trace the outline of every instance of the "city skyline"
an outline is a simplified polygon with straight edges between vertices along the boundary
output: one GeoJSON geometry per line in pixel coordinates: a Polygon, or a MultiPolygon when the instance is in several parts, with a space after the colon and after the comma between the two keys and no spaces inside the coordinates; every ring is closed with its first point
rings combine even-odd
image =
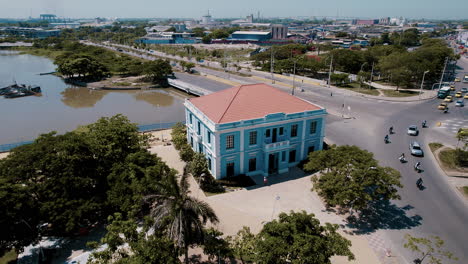
{"type": "Polygon", "coordinates": [[[134,0],[130,2],[122,0],[106,0],[100,1],[82,0],[78,1],[66,0],[20,0],[2,3],[0,11],[0,18],[18,18],[37,17],[42,13],[54,13],[60,17],[79,18],[108,17],[137,18],[199,18],[209,11],[214,18],[239,18],[253,13],[256,18],[259,11],[262,17],[336,17],[343,18],[350,17],[369,18],[392,17],[404,17],[416,19],[467,19],[465,9],[459,7],[464,5],[464,1],[460,0],[439,1],[429,0],[424,1],[420,0],[410,1],[397,0],[378,3],[370,0],[351,1],[341,0],[333,0],[325,2],[313,0],[297,0],[293,3],[280,1],[276,3],[266,0],[251,1],[241,0],[235,2],[210,0],[170,2],[162,1],[134,0]],[[184,6],[183,10],[179,6],[184,6]]]}

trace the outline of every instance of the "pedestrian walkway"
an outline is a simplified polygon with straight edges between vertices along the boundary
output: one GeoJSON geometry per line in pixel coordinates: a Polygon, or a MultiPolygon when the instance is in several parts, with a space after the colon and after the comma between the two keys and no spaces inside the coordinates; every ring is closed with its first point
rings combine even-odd
{"type": "Polygon", "coordinates": [[[467,128],[468,126],[468,120],[460,118],[454,118],[446,120],[440,122],[440,126],[435,126],[436,129],[440,129],[455,135],[461,127],[462,128],[467,128]]]}

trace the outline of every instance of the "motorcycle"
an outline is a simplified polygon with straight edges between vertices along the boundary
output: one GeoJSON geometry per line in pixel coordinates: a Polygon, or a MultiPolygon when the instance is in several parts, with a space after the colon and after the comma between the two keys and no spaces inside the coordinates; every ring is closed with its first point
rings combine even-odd
{"type": "Polygon", "coordinates": [[[419,173],[423,172],[422,171],[421,165],[418,161],[418,163],[416,163],[414,167],[415,171],[417,171],[419,173]]]}
{"type": "Polygon", "coordinates": [[[421,190],[423,189],[423,181],[420,177],[416,182],[417,187],[421,190]]]}
{"type": "Polygon", "coordinates": [[[389,130],[389,134],[393,134],[394,133],[393,128],[394,127],[390,127],[389,130]]]}
{"type": "Polygon", "coordinates": [[[384,138],[384,142],[387,144],[391,142],[390,141],[388,136],[387,134],[384,138]]]}
{"type": "Polygon", "coordinates": [[[425,128],[427,127],[427,123],[425,119],[422,123],[422,127],[425,128]]]}
{"type": "Polygon", "coordinates": [[[400,156],[399,159],[400,162],[402,163],[406,163],[407,161],[404,156],[400,156]]]}

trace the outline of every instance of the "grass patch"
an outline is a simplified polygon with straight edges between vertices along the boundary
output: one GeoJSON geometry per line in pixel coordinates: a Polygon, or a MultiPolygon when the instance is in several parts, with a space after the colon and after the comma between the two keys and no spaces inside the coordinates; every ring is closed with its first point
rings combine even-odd
{"type": "Polygon", "coordinates": [[[20,54],[27,54],[32,55],[45,57],[55,60],[56,57],[60,56],[63,52],[64,51],[56,50],[52,50],[44,49],[29,47],[16,47],[18,48],[14,48],[22,53],[20,54]]]}
{"type": "Polygon", "coordinates": [[[111,84],[114,84],[112,85],[119,86],[132,86],[132,83],[128,82],[116,82],[111,84]]]}
{"type": "Polygon", "coordinates": [[[383,94],[388,97],[407,97],[414,96],[419,94],[419,92],[406,90],[398,90],[400,91],[390,90],[382,89],[383,94]]]}
{"type": "Polygon", "coordinates": [[[468,186],[463,186],[462,189],[463,193],[468,196],[468,186]]]}
{"type": "Polygon", "coordinates": [[[439,158],[443,166],[450,169],[458,169],[458,163],[456,157],[456,151],[452,149],[448,149],[450,150],[444,150],[439,153],[439,158]]]}
{"type": "Polygon", "coordinates": [[[256,185],[256,183],[249,177],[245,175],[239,175],[237,176],[231,177],[218,180],[216,180],[216,182],[224,186],[230,187],[234,187],[234,188],[238,187],[245,188],[243,187],[248,187],[256,185]]]}
{"type": "Polygon", "coordinates": [[[11,264],[16,263],[17,256],[17,252],[16,254],[15,250],[11,250],[7,252],[2,256],[0,258],[0,264],[11,264]]]}
{"type": "Polygon", "coordinates": [[[431,142],[433,143],[429,143],[429,146],[432,152],[434,152],[438,149],[444,146],[443,145],[443,144],[436,142],[431,142]]]}
{"type": "Polygon", "coordinates": [[[364,94],[377,96],[379,95],[379,91],[373,87],[369,89],[370,88],[364,88],[360,87],[359,83],[350,83],[343,86],[337,86],[338,88],[345,89],[356,92],[364,94]]]}

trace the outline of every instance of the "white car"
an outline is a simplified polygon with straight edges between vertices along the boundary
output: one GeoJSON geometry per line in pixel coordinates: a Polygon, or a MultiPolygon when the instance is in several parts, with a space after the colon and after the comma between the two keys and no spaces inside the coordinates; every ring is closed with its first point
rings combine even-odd
{"type": "Polygon", "coordinates": [[[417,156],[423,157],[424,155],[422,148],[421,150],[421,146],[418,142],[414,141],[410,143],[410,147],[409,148],[412,155],[417,156]]]}
{"type": "Polygon", "coordinates": [[[458,100],[457,102],[456,100],[455,106],[460,107],[464,107],[464,101],[462,100],[458,100]]]}
{"type": "Polygon", "coordinates": [[[413,136],[417,136],[419,133],[417,126],[413,125],[412,125],[408,127],[407,134],[413,136]]]}

